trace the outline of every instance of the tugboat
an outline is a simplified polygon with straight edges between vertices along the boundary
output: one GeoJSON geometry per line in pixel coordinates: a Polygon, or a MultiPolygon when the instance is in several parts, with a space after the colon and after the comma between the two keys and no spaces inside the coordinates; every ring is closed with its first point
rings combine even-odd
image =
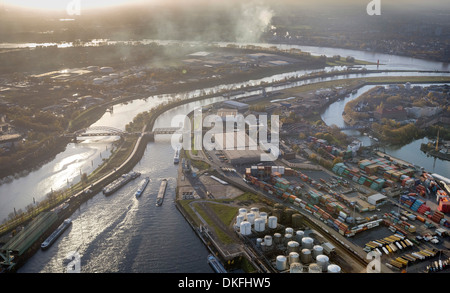
{"type": "Polygon", "coordinates": [[[163,201],[167,185],[167,179],[163,179],[161,182],[160,188],[157,197],[156,206],[161,206],[163,201]]]}

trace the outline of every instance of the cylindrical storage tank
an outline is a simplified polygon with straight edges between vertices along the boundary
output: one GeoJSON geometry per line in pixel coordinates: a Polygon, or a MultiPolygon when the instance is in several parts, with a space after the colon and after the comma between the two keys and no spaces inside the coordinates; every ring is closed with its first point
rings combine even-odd
{"type": "Polygon", "coordinates": [[[273,242],[272,236],[268,235],[267,234],[264,238],[264,242],[265,242],[267,246],[272,246],[272,242],[273,242]]]}
{"type": "Polygon", "coordinates": [[[284,237],[284,245],[287,245],[291,240],[292,242],[292,234],[285,234],[284,237]]]}
{"type": "Polygon", "coordinates": [[[292,224],[292,217],[295,212],[296,214],[296,211],[290,208],[287,208],[284,213],[286,221],[286,224],[292,224]]]}
{"type": "Polygon", "coordinates": [[[315,245],[313,248],[313,259],[316,259],[317,256],[323,254],[323,247],[319,245],[315,245]]]}
{"type": "Polygon", "coordinates": [[[303,271],[303,266],[299,263],[291,263],[290,266],[290,273],[302,273],[303,271]]]}
{"type": "Polygon", "coordinates": [[[250,222],[251,225],[254,225],[255,219],[255,214],[251,212],[250,212],[248,213],[247,214],[247,221],[250,222]]]}
{"type": "Polygon", "coordinates": [[[276,209],[284,210],[284,208],[285,208],[283,204],[277,203],[274,205],[275,210],[276,209]]]}
{"type": "Polygon", "coordinates": [[[282,238],[281,234],[279,233],[275,233],[274,236],[274,241],[276,245],[281,244],[282,238]]]}
{"type": "Polygon", "coordinates": [[[276,266],[277,270],[282,271],[282,270],[286,270],[287,266],[287,258],[284,256],[282,255],[278,255],[276,259],[276,266]]]}
{"type": "Polygon", "coordinates": [[[293,228],[288,227],[286,228],[285,229],[285,234],[293,234],[294,231],[293,228]]]}
{"type": "Polygon", "coordinates": [[[299,253],[295,252],[290,252],[289,255],[289,264],[298,263],[300,262],[300,257],[299,253]]]}
{"type": "Polygon", "coordinates": [[[257,237],[256,242],[257,247],[260,247],[262,242],[263,242],[263,239],[262,238],[258,238],[257,237]]]}
{"type": "Polygon", "coordinates": [[[240,226],[240,233],[243,235],[250,235],[251,233],[251,226],[250,222],[246,221],[243,221],[240,226]]]}
{"type": "Polygon", "coordinates": [[[308,273],[321,273],[322,271],[321,267],[318,264],[314,263],[313,263],[308,266],[308,273]]]}
{"type": "Polygon", "coordinates": [[[242,215],[238,215],[236,218],[236,224],[239,228],[240,226],[240,225],[245,219],[246,218],[242,215]]]}
{"type": "Polygon", "coordinates": [[[260,215],[259,208],[255,207],[252,207],[251,210],[252,213],[254,213],[256,218],[259,218],[260,215]]]}
{"type": "Polygon", "coordinates": [[[259,232],[263,232],[265,229],[265,223],[264,219],[260,218],[256,218],[258,219],[255,219],[254,223],[255,223],[254,225],[255,231],[259,232]]]}
{"type": "Polygon", "coordinates": [[[268,226],[270,229],[274,229],[277,228],[277,217],[274,216],[270,216],[268,220],[268,226]]]}
{"type": "MultiPolygon", "coordinates": [[[[279,222],[281,223],[282,221],[281,222],[283,215],[283,210],[279,209],[274,209],[272,212],[272,216],[276,217],[279,222]]],[[[270,220],[270,217],[269,218],[270,220]]]]}
{"type": "Polygon", "coordinates": [[[302,216],[299,214],[297,213],[292,215],[292,226],[295,227],[300,227],[302,222],[302,216]]]}
{"type": "Polygon", "coordinates": [[[268,218],[268,214],[265,212],[260,212],[260,218],[264,219],[267,223],[268,218]]]}
{"type": "Polygon", "coordinates": [[[288,253],[293,252],[299,252],[299,246],[300,246],[298,242],[294,241],[289,241],[287,244],[287,249],[288,253]]]}
{"type": "Polygon", "coordinates": [[[245,216],[243,217],[245,218],[247,214],[247,209],[243,208],[240,208],[239,211],[239,215],[245,216]]]}
{"type": "Polygon", "coordinates": [[[325,255],[318,255],[316,258],[316,263],[321,267],[322,271],[322,272],[326,272],[329,265],[329,258],[325,255]]]}
{"type": "Polygon", "coordinates": [[[312,249],[313,247],[314,240],[312,238],[308,237],[303,237],[302,240],[302,247],[308,249],[312,249]]]}
{"type": "Polygon", "coordinates": [[[261,245],[260,246],[262,251],[265,252],[268,250],[267,246],[265,242],[261,242],[261,245]]]}
{"type": "Polygon", "coordinates": [[[337,265],[333,264],[329,265],[328,265],[327,269],[328,273],[339,273],[341,272],[341,268],[337,265]]]}
{"type": "Polygon", "coordinates": [[[302,249],[300,259],[301,257],[301,262],[304,264],[308,264],[312,262],[311,250],[310,252],[310,250],[305,248],[306,249],[302,249]]]}
{"type": "Polygon", "coordinates": [[[302,243],[302,240],[304,236],[304,232],[300,230],[296,231],[296,237],[295,237],[297,242],[302,243]]]}

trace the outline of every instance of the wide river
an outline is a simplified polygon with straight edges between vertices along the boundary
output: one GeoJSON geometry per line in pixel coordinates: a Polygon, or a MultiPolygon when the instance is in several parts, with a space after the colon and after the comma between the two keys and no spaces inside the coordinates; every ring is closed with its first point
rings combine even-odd
{"type": "MultiPolygon", "coordinates": [[[[145,154],[134,170],[142,172],[142,177],[149,176],[151,181],[144,195],[137,200],[134,196],[140,178],[134,181],[107,198],[102,194],[98,194],[84,204],[72,216],[73,224],[48,251],[38,251],[18,272],[64,272],[67,264],[64,260],[67,254],[77,252],[80,256],[82,272],[152,272],[156,273],[213,272],[206,261],[208,251],[175,207],[173,203],[177,172],[177,168],[173,164],[173,150],[168,136],[161,136],[154,142],[148,144],[145,154]],[[164,204],[159,208],[155,206],[155,199],[161,178],[169,178],[169,184],[164,204]]],[[[66,150],[37,170],[0,186],[0,220],[5,218],[15,209],[23,209],[35,200],[40,201],[52,190],[67,187],[79,180],[81,173],[90,173],[110,154],[112,141],[98,138],[75,144],[69,144],[66,150]]],[[[398,56],[340,49],[279,45],[283,48],[295,47],[316,55],[329,55],[353,56],[358,59],[385,64],[379,69],[398,69],[439,71],[448,70],[448,65],[436,62],[398,56]]],[[[200,91],[151,97],[115,106],[113,113],[107,113],[92,126],[110,126],[122,129],[139,113],[153,108],[174,98],[185,98],[199,95],[200,91]]],[[[172,126],[172,117],[181,114],[186,114],[196,107],[210,104],[225,99],[220,96],[178,107],[165,113],[158,118],[155,127],[172,126]]],[[[257,85],[262,81],[282,81],[285,77],[300,76],[313,70],[307,70],[283,74],[231,85],[224,85],[204,90],[212,94],[222,89],[237,89],[242,85],[257,85]]],[[[367,75],[361,73],[338,78],[372,76],[422,75],[418,73],[398,73],[367,75]]],[[[293,84],[291,86],[336,79],[314,79],[293,84]]],[[[449,75],[445,73],[431,73],[427,75],[449,75]]],[[[280,88],[268,88],[268,92],[280,88]]],[[[412,154],[421,151],[412,149],[412,154]]],[[[257,44],[267,46],[274,44],[257,44]]]]}

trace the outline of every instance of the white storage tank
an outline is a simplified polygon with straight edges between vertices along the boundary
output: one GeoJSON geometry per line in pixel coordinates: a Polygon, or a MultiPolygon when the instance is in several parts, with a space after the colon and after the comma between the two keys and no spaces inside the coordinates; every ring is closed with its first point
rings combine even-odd
{"type": "Polygon", "coordinates": [[[239,215],[245,216],[243,217],[245,218],[247,214],[247,209],[243,208],[240,208],[239,211],[239,215]]]}
{"type": "Polygon", "coordinates": [[[272,236],[268,235],[267,234],[264,238],[264,242],[265,242],[267,246],[272,246],[272,242],[273,242],[272,236]]]}
{"type": "Polygon", "coordinates": [[[252,213],[254,213],[256,218],[259,218],[260,215],[259,208],[255,207],[252,207],[251,210],[252,213]]]}
{"type": "Polygon", "coordinates": [[[300,243],[302,243],[302,240],[304,236],[304,232],[300,230],[299,230],[297,231],[296,232],[296,241],[300,243]]]}
{"type": "Polygon", "coordinates": [[[292,234],[285,234],[284,237],[284,244],[287,245],[288,245],[289,242],[292,241],[292,234]]]}
{"type": "Polygon", "coordinates": [[[287,269],[287,259],[284,255],[280,255],[276,257],[276,266],[277,270],[282,271],[287,269]]]}
{"type": "Polygon", "coordinates": [[[327,269],[328,273],[339,273],[341,272],[341,268],[338,265],[332,264],[328,266],[327,269]]]}
{"type": "Polygon", "coordinates": [[[287,244],[287,249],[288,253],[293,252],[299,252],[299,246],[300,246],[298,242],[294,241],[289,241],[287,244]]]}
{"type": "Polygon", "coordinates": [[[265,229],[265,223],[264,219],[260,218],[256,218],[258,219],[255,219],[254,224],[255,222],[254,227],[255,231],[259,232],[263,232],[265,229]]]}
{"type": "Polygon", "coordinates": [[[243,221],[240,225],[240,233],[243,235],[251,235],[251,226],[250,222],[246,221],[243,221]]]}
{"type": "Polygon", "coordinates": [[[261,212],[259,213],[260,217],[261,218],[265,220],[267,223],[268,215],[266,212],[261,212]]]}
{"type": "Polygon", "coordinates": [[[304,248],[303,250],[302,248],[301,255],[301,262],[304,264],[308,264],[312,262],[312,260],[311,251],[308,249],[304,248]]]}
{"type": "Polygon", "coordinates": [[[316,263],[321,267],[322,271],[322,272],[326,272],[329,265],[329,258],[325,255],[318,255],[316,258],[316,263]]]}
{"type": "Polygon", "coordinates": [[[323,247],[319,245],[315,245],[313,248],[313,257],[315,260],[317,256],[323,254],[323,247]]]}
{"type": "Polygon", "coordinates": [[[309,265],[308,269],[308,273],[321,273],[322,271],[319,265],[315,263],[313,263],[309,265]]]}
{"type": "Polygon", "coordinates": [[[240,226],[240,225],[245,219],[246,218],[242,215],[238,215],[236,218],[236,224],[239,228],[240,226]]]}
{"type": "Polygon", "coordinates": [[[314,241],[311,237],[303,237],[302,240],[302,247],[308,249],[313,249],[314,243],[313,245],[314,241]]]}
{"type": "Polygon", "coordinates": [[[268,219],[268,226],[270,229],[274,229],[277,228],[277,217],[275,216],[270,216],[268,219]]]}
{"type": "Polygon", "coordinates": [[[262,242],[263,242],[263,239],[262,238],[258,238],[257,237],[256,242],[257,247],[260,247],[262,242]]]}
{"type": "Polygon", "coordinates": [[[303,271],[303,266],[299,263],[291,263],[290,266],[290,273],[302,273],[303,271]]]}
{"type": "Polygon", "coordinates": [[[299,253],[295,252],[290,252],[289,255],[289,264],[298,263],[300,262],[300,257],[299,253]]]}
{"type": "Polygon", "coordinates": [[[248,213],[247,214],[247,221],[251,223],[251,225],[254,225],[255,218],[256,218],[254,213],[250,212],[248,213]]]}
{"type": "Polygon", "coordinates": [[[288,227],[286,228],[285,229],[285,234],[292,234],[293,236],[294,232],[293,228],[288,227]]]}
{"type": "Polygon", "coordinates": [[[279,233],[275,233],[274,236],[274,241],[276,245],[281,244],[282,238],[281,234],[279,233]]]}

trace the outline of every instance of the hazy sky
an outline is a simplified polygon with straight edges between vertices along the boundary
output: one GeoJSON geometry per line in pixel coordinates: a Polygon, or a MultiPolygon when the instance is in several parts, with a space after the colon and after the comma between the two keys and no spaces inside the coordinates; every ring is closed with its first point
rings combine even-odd
{"type": "MultiPolygon", "coordinates": [[[[7,5],[13,5],[22,7],[42,9],[43,10],[65,10],[69,3],[76,1],[80,4],[82,9],[99,8],[109,7],[124,4],[146,3],[156,5],[189,5],[201,3],[211,5],[215,4],[222,5],[233,5],[234,3],[255,2],[269,4],[277,6],[282,5],[287,3],[299,5],[320,7],[324,5],[335,6],[345,6],[351,4],[362,6],[366,6],[372,0],[0,0],[0,3],[7,5]]],[[[406,7],[404,9],[419,8],[430,8],[435,9],[442,8],[446,8],[450,9],[450,0],[381,0],[381,7],[386,6],[406,7]]]]}

